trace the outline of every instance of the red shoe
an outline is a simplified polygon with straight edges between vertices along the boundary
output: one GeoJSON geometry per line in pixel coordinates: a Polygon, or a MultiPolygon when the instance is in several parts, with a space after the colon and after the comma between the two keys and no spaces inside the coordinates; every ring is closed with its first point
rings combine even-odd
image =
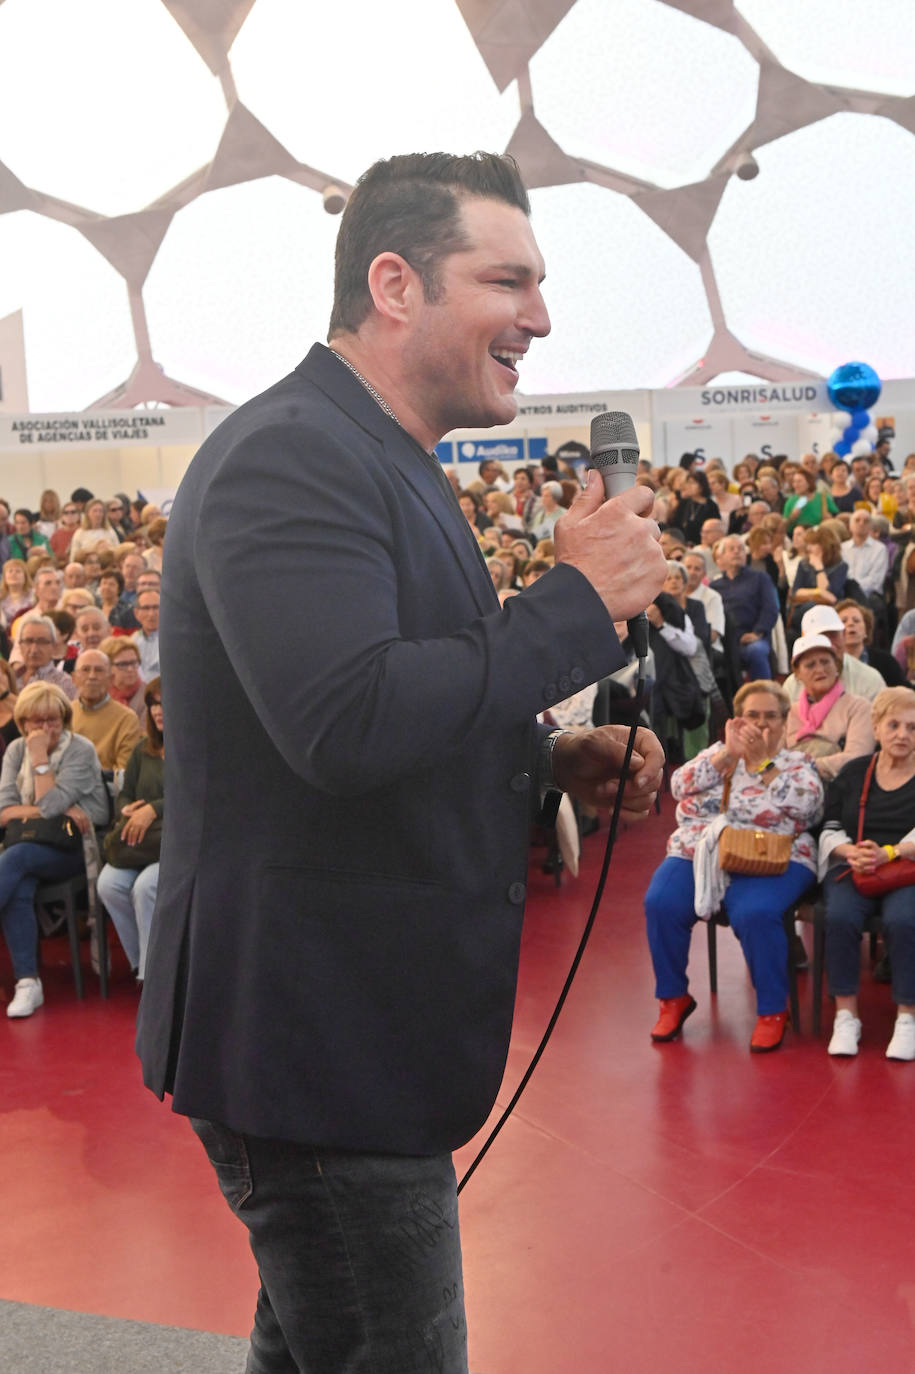
{"type": "Polygon", "coordinates": [[[764,1053],[772,1051],[778,1048],[783,1040],[788,1019],[788,1010],[782,1012],[758,1017],[751,1039],[750,1046],[751,1052],[758,1053],[764,1053]]]}
{"type": "Polygon", "coordinates": [[[660,1000],[660,1016],[651,1032],[651,1039],[656,1042],[667,1042],[676,1038],[680,1033],[686,1019],[696,1009],[697,1003],[688,993],[678,997],[660,1000]]]}

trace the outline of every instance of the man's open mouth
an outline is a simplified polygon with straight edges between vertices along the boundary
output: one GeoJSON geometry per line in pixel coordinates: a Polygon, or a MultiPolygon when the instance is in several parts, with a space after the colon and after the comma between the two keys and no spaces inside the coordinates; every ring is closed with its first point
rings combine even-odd
{"type": "Polygon", "coordinates": [[[522,352],[503,349],[492,349],[489,354],[503,366],[512,372],[517,376],[517,365],[524,355],[522,352]]]}

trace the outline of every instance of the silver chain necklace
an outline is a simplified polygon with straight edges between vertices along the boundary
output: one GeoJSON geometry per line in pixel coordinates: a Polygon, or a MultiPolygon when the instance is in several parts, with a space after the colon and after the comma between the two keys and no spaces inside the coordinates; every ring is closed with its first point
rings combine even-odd
{"type": "Polygon", "coordinates": [[[400,423],[392,409],[376,389],[355,367],[345,356],[334,350],[330,350],[349,370],[358,380],[372,397],[386,415],[399,425],[400,423]]]}

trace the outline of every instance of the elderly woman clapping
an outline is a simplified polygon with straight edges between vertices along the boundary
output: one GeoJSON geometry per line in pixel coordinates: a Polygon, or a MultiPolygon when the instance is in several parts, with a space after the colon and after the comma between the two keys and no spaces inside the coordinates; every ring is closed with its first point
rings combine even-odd
{"type": "Polygon", "coordinates": [[[774,681],[760,680],[745,684],[734,697],[735,717],[725,725],[725,745],[714,744],[674,773],[670,786],[677,803],[677,828],[668,842],[667,856],[652,877],[645,899],[648,938],[661,1013],[651,1033],[654,1042],[674,1040],[697,1004],[688,991],[687,968],[691,930],[698,918],[708,919],[722,903],[746,957],[757,998],[758,1018],[749,1047],[755,1052],[771,1051],[781,1044],[786,1024],[788,942],[782,919],[784,910],[816,882],[816,848],[809,829],[820,820],[824,788],[808,757],[785,747],[785,724],[790,704],[786,692],[774,681]],[[791,837],[790,850],[784,872],[763,877],[739,873],[723,874],[718,863],[717,837],[723,819],[729,826],[791,837]]]}
{"type": "Polygon", "coordinates": [[[860,941],[866,919],[879,911],[891,966],[893,999],[897,1005],[897,1018],[886,1058],[915,1060],[915,885],[905,884],[906,868],[897,861],[915,861],[915,695],[908,687],[894,687],[879,692],[871,707],[878,752],[849,762],[830,785],[820,846],[821,868],[825,867],[826,964],[830,990],[836,1001],[836,1017],[828,1051],[831,1056],[857,1055],[861,1029],[857,999],[860,968],[860,941]],[[871,893],[858,888],[868,882],[884,891],[871,893]]]}

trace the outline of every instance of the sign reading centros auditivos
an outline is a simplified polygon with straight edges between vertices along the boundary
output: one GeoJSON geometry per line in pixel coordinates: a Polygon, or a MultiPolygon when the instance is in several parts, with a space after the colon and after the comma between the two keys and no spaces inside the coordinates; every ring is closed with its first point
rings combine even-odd
{"type": "Polygon", "coordinates": [[[43,414],[0,415],[0,451],[75,445],[85,447],[100,445],[121,446],[159,446],[169,444],[198,444],[203,438],[202,412],[195,408],[174,408],[158,411],[88,412],[43,414]]]}

